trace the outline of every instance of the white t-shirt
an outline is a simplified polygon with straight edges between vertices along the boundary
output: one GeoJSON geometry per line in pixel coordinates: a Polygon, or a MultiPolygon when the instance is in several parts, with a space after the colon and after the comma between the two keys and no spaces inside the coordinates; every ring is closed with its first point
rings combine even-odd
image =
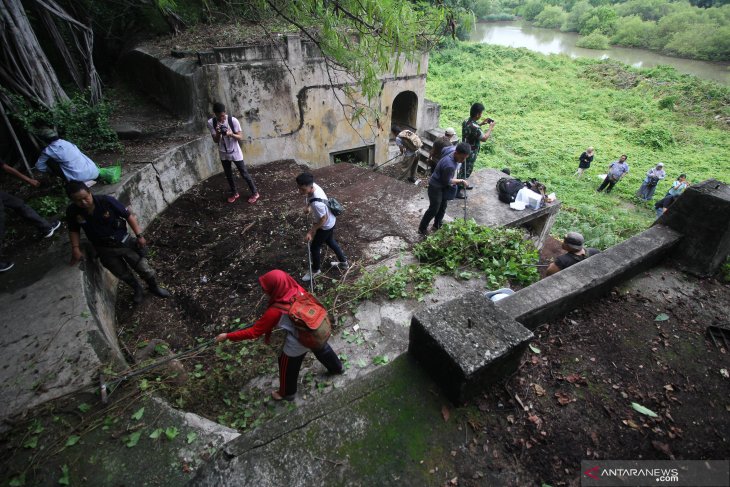
{"type": "Polygon", "coordinates": [[[313,219],[315,222],[321,219],[324,215],[328,215],[325,223],[322,227],[323,230],[328,230],[334,227],[336,223],[336,217],[334,216],[326,203],[328,199],[325,193],[320,186],[315,183],[313,183],[314,192],[312,196],[307,196],[307,203],[311,206],[313,219]],[[320,201],[310,202],[310,198],[318,198],[324,201],[320,201]]]}
{"type": "MultiPolygon", "coordinates": [[[[233,137],[227,136],[221,136],[219,143],[219,152],[221,160],[239,161],[243,160],[243,157],[239,141],[233,137]]],[[[239,122],[236,118],[231,116],[231,121],[232,127],[229,127],[233,133],[241,133],[241,127],[239,122]]],[[[217,131],[214,127],[214,118],[210,118],[207,123],[211,135],[215,135],[217,131]]],[[[216,128],[221,125],[228,125],[228,116],[222,124],[219,121],[216,128]]]]}

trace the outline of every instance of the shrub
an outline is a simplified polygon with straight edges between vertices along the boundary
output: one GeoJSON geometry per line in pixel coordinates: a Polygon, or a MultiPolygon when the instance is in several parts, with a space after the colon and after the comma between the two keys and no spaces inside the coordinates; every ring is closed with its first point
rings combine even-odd
{"type": "Polygon", "coordinates": [[[540,14],[535,19],[535,24],[540,27],[547,28],[560,28],[565,21],[566,15],[562,8],[555,6],[546,6],[540,14]]]}
{"type": "Polygon", "coordinates": [[[678,95],[671,95],[663,98],[659,100],[658,105],[659,109],[664,109],[673,110],[678,99],[678,95]]]}
{"type": "Polygon", "coordinates": [[[119,150],[121,146],[116,133],[109,124],[109,117],[112,111],[112,105],[102,100],[95,105],[91,105],[83,93],[77,92],[69,100],[58,102],[52,109],[38,108],[32,107],[24,98],[12,96],[13,105],[18,109],[11,115],[22,124],[24,129],[31,132],[40,125],[55,126],[61,137],[70,141],[78,146],[83,150],[119,150]]]}
{"type": "Polygon", "coordinates": [[[660,150],[675,144],[675,139],[672,133],[669,129],[662,125],[655,123],[644,126],[636,132],[633,138],[636,143],[653,149],[660,150]]]}
{"type": "Polygon", "coordinates": [[[609,38],[603,34],[597,31],[593,31],[592,33],[587,36],[582,37],[576,42],[576,46],[583,48],[590,49],[606,49],[609,45],[609,38]]]}

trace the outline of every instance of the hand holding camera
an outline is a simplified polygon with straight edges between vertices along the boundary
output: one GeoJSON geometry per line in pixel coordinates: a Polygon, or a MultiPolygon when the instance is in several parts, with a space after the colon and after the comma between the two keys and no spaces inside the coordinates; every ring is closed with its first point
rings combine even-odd
{"type": "Polygon", "coordinates": [[[229,127],[225,125],[219,125],[218,128],[218,130],[221,136],[225,136],[228,135],[229,127]]]}

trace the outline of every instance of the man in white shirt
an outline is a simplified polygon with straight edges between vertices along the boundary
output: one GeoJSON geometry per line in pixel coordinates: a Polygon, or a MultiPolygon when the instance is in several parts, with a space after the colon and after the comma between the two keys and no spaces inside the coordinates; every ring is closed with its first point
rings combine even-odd
{"type": "Polygon", "coordinates": [[[218,144],[219,154],[225,175],[230,187],[230,195],[227,201],[233,204],[240,196],[237,190],[232,170],[232,163],[235,164],[250,190],[251,195],[248,199],[248,203],[253,204],[258,200],[259,196],[255,185],[244,164],[240,143],[243,137],[239,121],[234,117],[227,115],[225,107],[222,103],[215,102],[213,106],[214,117],[208,119],[207,126],[213,139],[218,144]]]}
{"type": "Polygon", "coordinates": [[[308,282],[321,273],[321,246],[326,243],[334,252],[337,257],[339,269],[346,269],[348,265],[347,259],[334,237],[334,230],[336,223],[336,218],[333,214],[328,204],[328,199],[321,187],[314,183],[314,176],[310,173],[305,172],[295,177],[299,193],[306,196],[306,205],[304,212],[313,215],[313,225],[306,235],[305,240],[310,243],[311,273],[304,274],[302,281],[308,282]]]}

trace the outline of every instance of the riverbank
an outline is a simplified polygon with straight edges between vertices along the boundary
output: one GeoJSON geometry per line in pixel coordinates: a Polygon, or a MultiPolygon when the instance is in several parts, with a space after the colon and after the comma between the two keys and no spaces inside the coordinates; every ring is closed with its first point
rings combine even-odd
{"type": "Polygon", "coordinates": [[[577,43],[584,37],[574,32],[563,32],[559,30],[539,27],[528,22],[519,21],[478,22],[470,36],[471,41],[508,47],[523,48],[544,54],[564,54],[573,58],[580,57],[595,59],[612,59],[639,68],[651,68],[663,65],[670,66],[685,74],[692,74],[702,79],[714,81],[730,86],[730,62],[707,61],[677,57],[647,49],[612,45],[605,49],[590,49],[578,47],[577,43]]]}
{"type": "Polygon", "coordinates": [[[709,178],[730,181],[730,140],[727,121],[730,116],[730,90],[719,84],[680,74],[671,68],[637,69],[616,62],[543,55],[525,50],[461,42],[455,47],[431,54],[427,85],[427,98],[442,104],[441,125],[455,127],[459,132],[473,102],[480,101],[487,106],[486,115],[497,120],[493,138],[483,146],[477,161],[477,167],[511,168],[513,176],[520,178],[536,177],[547,184],[549,191],[554,191],[564,204],[553,231],[557,235],[572,230],[582,231],[589,246],[605,248],[636,234],[653,223],[653,205],[636,199],[634,195],[648,169],[660,161],[666,163],[667,179],[659,184],[656,194],[661,198],[679,173],[686,173],[691,181],[698,182],[709,178]],[[625,152],[632,171],[616,187],[611,195],[596,194],[600,174],[605,174],[608,164],[625,152]],[[579,180],[574,175],[579,154],[589,146],[596,147],[596,157],[590,170],[579,180]]]}

